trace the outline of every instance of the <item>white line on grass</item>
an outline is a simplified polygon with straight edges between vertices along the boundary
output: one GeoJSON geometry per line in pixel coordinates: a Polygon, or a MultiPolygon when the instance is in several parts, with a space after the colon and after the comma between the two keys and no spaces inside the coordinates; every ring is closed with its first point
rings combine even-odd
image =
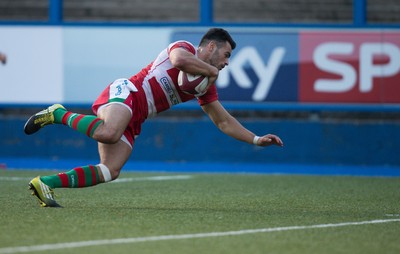
{"type": "MultiPolygon", "coordinates": [[[[157,181],[176,180],[184,180],[192,178],[192,176],[190,175],[167,175],[165,176],[154,176],[144,177],[124,178],[120,178],[113,181],[112,183],[135,182],[138,181],[157,181]]],[[[21,177],[0,177],[0,181],[28,181],[32,179],[33,178],[21,177]]]]}
{"type": "Polygon", "coordinates": [[[145,177],[127,178],[122,178],[116,179],[113,183],[132,182],[137,181],[156,181],[175,180],[184,180],[192,178],[192,176],[188,175],[174,175],[170,176],[166,175],[168,176],[155,176],[145,177]]]}
{"type": "Polygon", "coordinates": [[[33,178],[21,177],[0,177],[0,181],[28,181],[32,179],[33,178]]]}
{"type": "Polygon", "coordinates": [[[385,216],[392,217],[400,217],[400,214],[385,214],[385,216]]]}
{"type": "Polygon", "coordinates": [[[177,240],[199,238],[230,236],[260,233],[275,232],[310,229],[327,228],[362,225],[396,222],[400,222],[400,219],[382,219],[380,220],[376,220],[356,222],[347,222],[332,224],[323,224],[299,226],[277,227],[271,228],[255,229],[241,230],[237,231],[215,232],[191,234],[172,235],[150,236],[146,237],[126,238],[109,239],[75,242],[71,242],[52,244],[48,244],[27,246],[0,248],[0,254],[8,254],[28,252],[43,251],[63,249],[105,245],[111,245],[133,243],[172,240],[177,240]]]}

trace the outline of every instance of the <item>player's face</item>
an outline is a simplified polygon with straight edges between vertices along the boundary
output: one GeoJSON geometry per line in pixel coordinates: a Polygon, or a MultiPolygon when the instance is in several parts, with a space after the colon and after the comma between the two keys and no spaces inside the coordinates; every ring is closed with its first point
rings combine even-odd
{"type": "Polygon", "coordinates": [[[212,54],[211,53],[210,64],[221,70],[226,66],[229,64],[229,59],[231,55],[232,51],[231,44],[230,46],[229,42],[227,42],[219,44],[219,48],[217,45],[215,48],[212,54]]]}

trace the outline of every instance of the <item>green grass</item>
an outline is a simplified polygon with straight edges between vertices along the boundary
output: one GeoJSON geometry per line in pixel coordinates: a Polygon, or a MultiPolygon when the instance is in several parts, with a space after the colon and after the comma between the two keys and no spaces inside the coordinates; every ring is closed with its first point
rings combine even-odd
{"type": "MultiPolygon", "coordinates": [[[[0,248],[12,247],[96,240],[233,231],[248,229],[300,226],[385,219],[400,219],[400,178],[339,177],[325,176],[201,174],[191,174],[192,178],[184,180],[150,181],[146,180],[133,182],[111,183],[83,189],[57,189],[58,202],[65,207],[61,209],[39,207],[38,203],[26,188],[30,178],[55,172],[33,171],[4,171],[0,172],[0,229],[0,248]],[[6,177],[19,177],[20,180],[7,180],[6,177]]],[[[215,237],[131,243],[95,246],[45,251],[43,253],[227,253],[364,253],[400,253],[400,222],[326,228],[319,228],[215,237]]],[[[120,178],[141,178],[156,175],[175,175],[171,174],[123,173],[120,178]]]]}

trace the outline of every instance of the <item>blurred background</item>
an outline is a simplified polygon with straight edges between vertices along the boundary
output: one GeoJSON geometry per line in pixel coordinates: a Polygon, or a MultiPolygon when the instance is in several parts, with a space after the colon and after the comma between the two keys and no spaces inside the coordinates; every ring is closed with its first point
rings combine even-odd
{"type": "Polygon", "coordinates": [[[197,45],[203,33],[211,27],[222,27],[230,31],[239,46],[234,50],[229,66],[221,72],[217,83],[220,98],[225,107],[247,127],[259,135],[275,133],[283,139],[285,147],[258,148],[236,141],[220,133],[205,116],[195,101],[180,105],[145,123],[142,134],[136,143],[129,168],[140,170],[185,170],[214,171],[275,172],[333,174],[400,174],[400,1],[396,0],[177,0],[162,1],[158,0],[136,1],[132,0],[0,0],[0,165],[4,168],[62,168],[76,165],[76,161],[97,160],[97,147],[94,141],[63,126],[51,126],[32,136],[23,134],[23,125],[30,115],[53,103],[62,103],[70,110],[83,113],[91,113],[91,104],[106,85],[118,78],[132,76],[148,64],[172,41],[186,39],[197,45]]]}

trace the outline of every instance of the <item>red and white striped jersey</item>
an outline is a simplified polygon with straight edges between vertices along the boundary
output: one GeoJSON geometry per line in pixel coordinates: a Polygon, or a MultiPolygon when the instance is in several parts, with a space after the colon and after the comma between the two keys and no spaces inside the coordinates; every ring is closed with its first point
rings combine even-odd
{"type": "MultiPolygon", "coordinates": [[[[163,50],[151,64],[129,79],[136,87],[140,86],[143,88],[146,98],[148,106],[148,118],[153,117],[159,113],[168,109],[174,105],[194,99],[195,96],[184,93],[179,89],[178,80],[179,69],[173,67],[169,57],[170,52],[175,48],[182,48],[195,55],[197,55],[196,49],[189,41],[176,41],[163,50]]],[[[203,105],[214,101],[218,99],[217,89],[213,83],[205,94],[197,98],[200,105],[203,105]]]]}

